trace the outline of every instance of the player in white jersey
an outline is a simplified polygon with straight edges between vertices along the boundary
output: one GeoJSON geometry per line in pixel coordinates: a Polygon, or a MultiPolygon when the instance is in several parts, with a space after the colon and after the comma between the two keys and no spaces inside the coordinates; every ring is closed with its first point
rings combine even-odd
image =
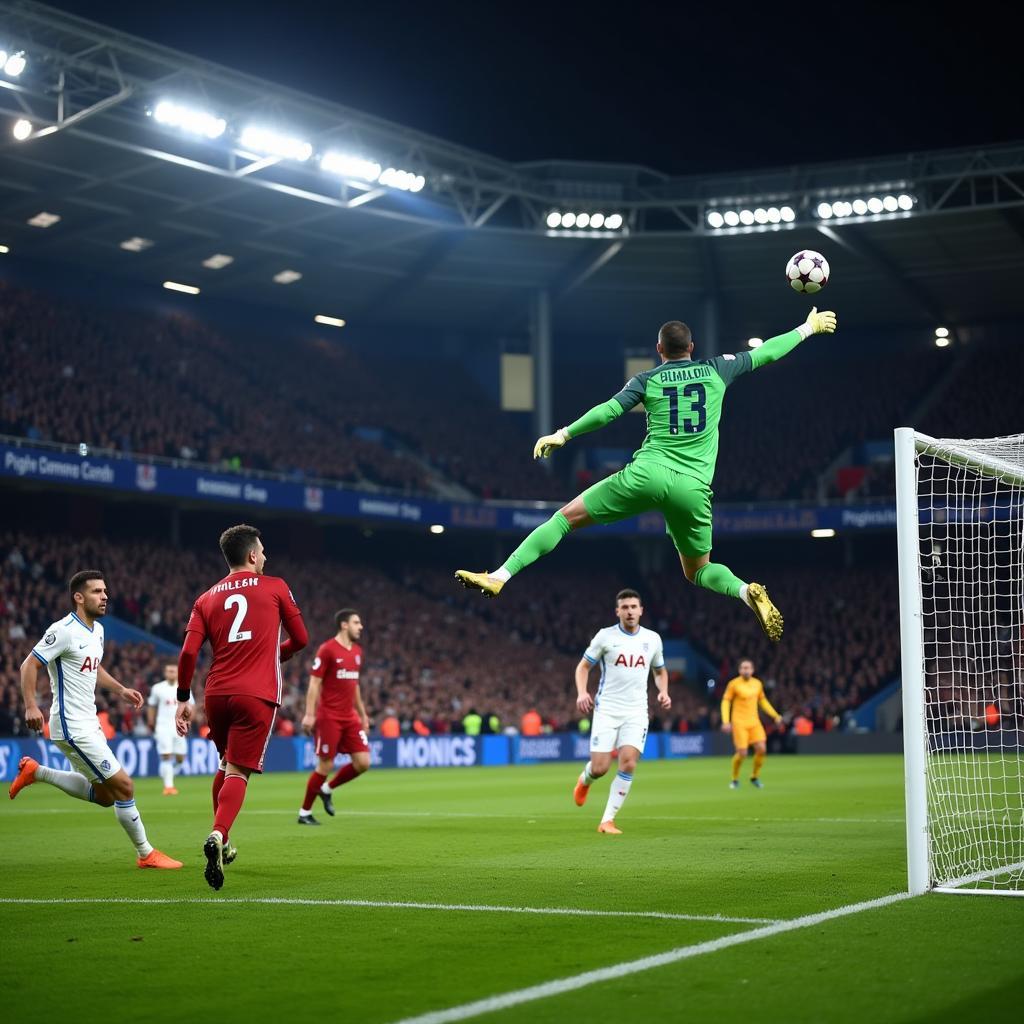
{"type": "Polygon", "coordinates": [[[71,577],[69,587],[74,610],[66,617],[51,624],[21,666],[21,683],[25,706],[25,723],[30,730],[41,733],[44,719],[37,703],[38,672],[45,665],[51,685],[50,739],[70,761],[73,771],[67,772],[41,765],[33,757],[21,757],[18,774],[10,786],[9,795],[13,800],[23,788],[36,782],[45,782],[78,799],[107,807],[114,806],[117,819],[135,846],[139,868],[180,868],[182,864],[151,847],[135,803],[133,782],[110,749],[98,721],[95,694],[97,685],[121,698],[138,710],[143,707],[143,697],[137,690],[126,688],[101,667],[105,633],[99,619],[105,616],[108,598],[103,573],[88,569],[71,577]]]}
{"type": "MultiPolygon", "coordinates": [[[[148,700],[148,725],[153,730],[160,762],[160,773],[163,783],[165,796],[179,795],[174,783],[174,776],[184,761],[188,745],[187,735],[179,736],[176,728],[175,717],[177,706],[177,691],[178,669],[177,664],[166,664],[164,668],[164,679],[152,686],[148,700]]],[[[190,698],[190,702],[194,707],[194,698],[190,698]]]]}
{"type": "Polygon", "coordinates": [[[616,596],[617,624],[600,630],[594,637],[575,671],[578,710],[585,715],[593,709],[590,745],[591,757],[578,779],[574,792],[575,804],[583,807],[593,782],[607,773],[611,765],[612,752],[617,749],[619,765],[598,830],[607,834],[622,834],[614,820],[630,790],[637,762],[644,749],[649,724],[648,681],[653,669],[660,707],[667,712],[671,707],[662,641],[659,634],[639,625],[643,610],[639,594],[635,590],[623,589],[616,596]],[[591,698],[588,688],[590,670],[599,663],[601,667],[601,676],[596,698],[591,698]]]}

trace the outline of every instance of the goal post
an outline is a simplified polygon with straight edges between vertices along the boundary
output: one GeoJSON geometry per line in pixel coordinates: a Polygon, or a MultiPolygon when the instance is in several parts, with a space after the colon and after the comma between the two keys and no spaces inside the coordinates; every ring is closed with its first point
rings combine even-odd
{"type": "Polygon", "coordinates": [[[1024,895],[1024,435],[980,440],[936,439],[907,428],[895,430],[896,485],[908,882],[911,894],[933,891],[978,894],[1024,895]]]}

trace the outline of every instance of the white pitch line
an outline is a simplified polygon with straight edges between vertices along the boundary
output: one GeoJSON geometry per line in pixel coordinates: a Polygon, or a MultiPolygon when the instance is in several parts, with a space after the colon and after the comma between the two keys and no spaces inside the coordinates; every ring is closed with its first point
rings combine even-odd
{"type": "Polygon", "coordinates": [[[602,982],[613,980],[675,963],[687,959],[791,931],[809,927],[842,917],[885,906],[910,898],[909,893],[899,893],[785,921],[634,960],[486,998],[446,1009],[401,1019],[393,1024],[450,1024],[526,1003],[556,996],[602,982]]]}
{"type": "Polygon", "coordinates": [[[639,911],[635,912],[552,907],[523,907],[491,905],[426,903],[403,901],[383,901],[344,899],[322,899],[279,897],[204,898],[199,897],[161,898],[110,897],[24,898],[0,898],[0,904],[15,905],[164,905],[190,904],[283,905],[420,910],[459,912],[480,912],[541,915],[664,920],[729,924],[780,924],[777,919],[675,913],[652,911],[639,911]]]}

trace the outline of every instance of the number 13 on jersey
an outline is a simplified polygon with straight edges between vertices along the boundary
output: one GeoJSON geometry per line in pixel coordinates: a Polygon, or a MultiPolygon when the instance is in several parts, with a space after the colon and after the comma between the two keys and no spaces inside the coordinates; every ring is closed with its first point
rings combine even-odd
{"type": "MultiPolygon", "coordinates": [[[[687,434],[702,433],[706,426],[706,389],[702,383],[694,382],[682,388],[681,397],[689,403],[689,409],[685,411],[683,419],[683,432],[687,434]]],[[[675,387],[665,387],[664,394],[669,398],[669,428],[672,435],[679,434],[679,416],[680,390],[675,387]]]]}

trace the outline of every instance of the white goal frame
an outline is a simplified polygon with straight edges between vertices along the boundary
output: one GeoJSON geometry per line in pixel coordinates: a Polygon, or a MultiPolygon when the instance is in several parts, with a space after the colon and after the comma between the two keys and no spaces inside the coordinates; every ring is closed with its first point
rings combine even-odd
{"type": "Polygon", "coordinates": [[[1024,889],[966,888],[961,887],[1022,867],[1009,864],[997,871],[984,871],[959,879],[935,879],[932,868],[928,808],[928,738],[925,699],[925,655],[921,573],[919,503],[917,488],[918,454],[934,454],[953,464],[968,467],[981,475],[995,478],[1017,486],[1024,486],[1024,474],[1018,465],[959,446],[957,442],[932,438],[906,426],[895,429],[895,453],[902,690],[908,874],[908,889],[912,896],[930,891],[966,895],[997,895],[1024,896],[1024,889]]]}

